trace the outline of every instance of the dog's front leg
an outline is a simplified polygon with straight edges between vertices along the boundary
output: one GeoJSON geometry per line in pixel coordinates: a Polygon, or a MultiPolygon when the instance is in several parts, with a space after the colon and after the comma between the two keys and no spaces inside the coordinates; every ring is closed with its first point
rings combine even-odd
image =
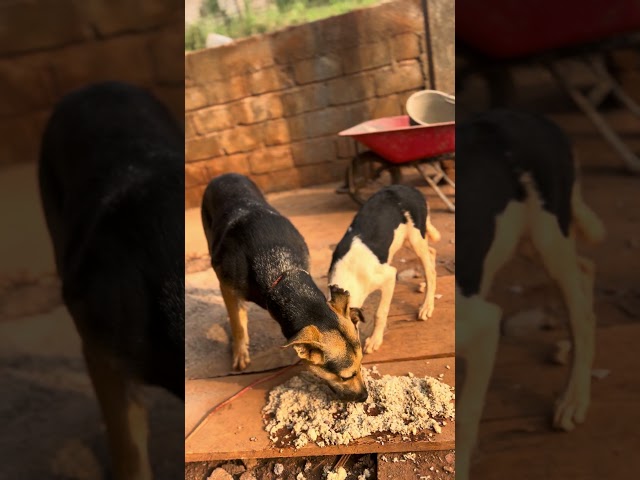
{"type": "Polygon", "coordinates": [[[555,408],[554,426],[567,431],[572,430],[576,424],[584,421],[590,401],[590,378],[595,346],[595,316],[593,312],[592,295],[594,268],[588,260],[578,258],[573,239],[564,235],[559,231],[555,217],[543,211],[536,219],[537,223],[532,229],[534,243],[541,255],[544,264],[551,277],[558,282],[568,310],[573,343],[573,352],[571,370],[566,387],[555,408]]]}
{"type": "Polygon", "coordinates": [[[385,265],[381,276],[381,296],[374,322],[374,328],[372,334],[365,342],[364,353],[372,353],[379,349],[383,342],[383,338],[392,299],[395,287],[397,269],[389,265],[385,265]]]}
{"type": "Polygon", "coordinates": [[[148,455],[148,432],[147,413],[139,392],[139,387],[118,364],[112,356],[96,347],[84,345],[83,351],[91,378],[102,412],[106,427],[115,480],[150,480],[152,476],[148,455]]]}
{"type": "Polygon", "coordinates": [[[220,286],[221,291],[230,320],[232,336],[233,366],[235,370],[241,371],[247,368],[250,363],[248,325],[247,311],[242,301],[234,290],[221,282],[220,286]]]}
{"type": "Polygon", "coordinates": [[[470,474],[471,459],[477,440],[479,425],[484,407],[486,394],[494,365],[498,342],[501,311],[497,306],[488,303],[478,298],[470,299],[461,296],[456,301],[456,355],[465,359],[466,371],[462,388],[457,390],[456,397],[456,479],[467,480],[470,474]]]}

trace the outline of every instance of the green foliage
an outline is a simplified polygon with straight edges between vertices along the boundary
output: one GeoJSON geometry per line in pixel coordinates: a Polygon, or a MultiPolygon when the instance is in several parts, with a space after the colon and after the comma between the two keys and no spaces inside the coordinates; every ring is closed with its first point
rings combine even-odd
{"type": "Polygon", "coordinates": [[[218,4],[218,0],[203,0],[200,9],[200,15],[202,16],[213,15],[217,14],[221,12],[221,10],[218,4]]]}
{"type": "Polygon", "coordinates": [[[205,47],[207,34],[216,33],[234,38],[240,38],[252,35],[270,32],[284,28],[288,26],[302,24],[345,13],[355,9],[373,5],[381,0],[276,0],[274,4],[262,11],[253,11],[247,2],[245,11],[242,15],[231,17],[226,16],[219,8],[218,0],[205,0],[202,7],[202,13],[208,12],[185,29],[185,50],[197,50],[205,47]]]}

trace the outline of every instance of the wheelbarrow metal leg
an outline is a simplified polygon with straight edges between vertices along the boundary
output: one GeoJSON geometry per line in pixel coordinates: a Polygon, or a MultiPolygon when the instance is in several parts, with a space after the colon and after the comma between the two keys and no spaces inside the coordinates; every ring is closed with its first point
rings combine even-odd
{"type": "Polygon", "coordinates": [[[433,168],[438,172],[439,178],[440,179],[444,179],[446,183],[450,185],[451,187],[455,188],[455,183],[444,171],[441,166],[440,162],[436,162],[433,164],[433,168]]]}
{"type": "Polygon", "coordinates": [[[417,162],[416,168],[423,177],[428,184],[436,193],[445,204],[450,212],[455,212],[455,206],[447,197],[433,180],[427,173],[423,171],[423,165],[417,162]]]}
{"type": "Polygon", "coordinates": [[[605,119],[585,96],[565,78],[559,67],[554,63],[550,63],[549,67],[552,73],[559,83],[569,95],[577,106],[583,111],[602,135],[618,153],[622,158],[629,169],[634,173],[640,173],[640,159],[622,140],[615,130],[607,123],[605,119]]]}
{"type": "Polygon", "coordinates": [[[640,117],[640,105],[627,94],[617,80],[612,77],[607,70],[603,60],[601,56],[590,59],[590,64],[595,74],[600,78],[602,82],[608,84],[611,93],[634,115],[640,117]]]}

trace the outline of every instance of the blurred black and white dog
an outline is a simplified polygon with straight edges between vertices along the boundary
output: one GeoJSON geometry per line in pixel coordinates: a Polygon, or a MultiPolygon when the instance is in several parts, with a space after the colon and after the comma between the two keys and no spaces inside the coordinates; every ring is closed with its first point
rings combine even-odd
{"type": "Polygon", "coordinates": [[[555,408],[554,427],[569,431],[584,420],[590,402],[590,374],[594,353],[595,316],[593,310],[593,288],[595,268],[592,261],[577,255],[575,233],[592,242],[600,242],[604,236],[604,228],[599,219],[584,203],[571,147],[564,133],[554,124],[541,116],[505,110],[497,110],[476,116],[458,127],[456,133],[457,214],[456,219],[456,355],[466,359],[465,381],[458,390],[456,412],[457,478],[468,479],[471,453],[474,447],[498,343],[501,308],[487,300],[496,273],[512,257],[522,238],[530,238],[550,276],[560,287],[568,310],[573,342],[572,366],[567,385],[555,408]]]}

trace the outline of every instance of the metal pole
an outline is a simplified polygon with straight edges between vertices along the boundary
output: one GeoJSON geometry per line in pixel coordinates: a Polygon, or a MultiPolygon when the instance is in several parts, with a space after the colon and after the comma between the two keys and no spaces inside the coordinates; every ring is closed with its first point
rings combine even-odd
{"type": "Polygon", "coordinates": [[[431,40],[429,20],[428,7],[428,0],[421,0],[422,5],[424,22],[425,28],[425,37],[427,60],[428,63],[429,87],[431,90],[435,90],[435,75],[433,57],[432,41],[431,40]]]}

